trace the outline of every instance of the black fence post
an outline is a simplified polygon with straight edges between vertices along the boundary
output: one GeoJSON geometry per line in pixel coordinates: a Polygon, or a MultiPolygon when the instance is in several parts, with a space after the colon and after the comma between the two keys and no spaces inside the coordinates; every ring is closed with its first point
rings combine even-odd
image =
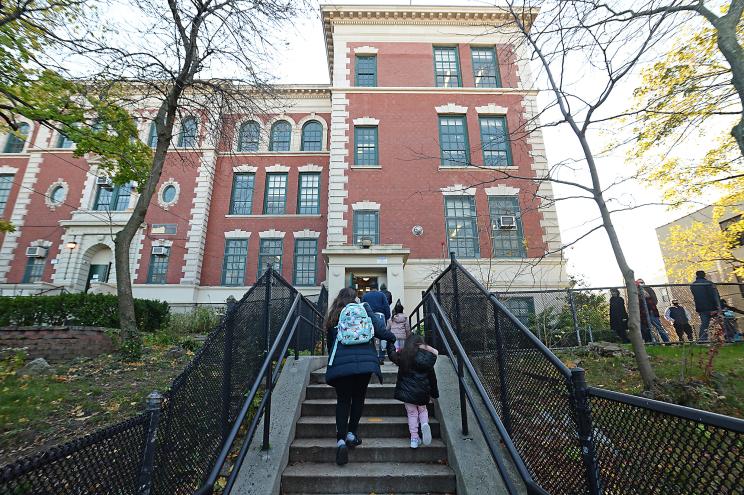
{"type": "Polygon", "coordinates": [[[580,333],[578,318],[575,305],[573,293],[571,289],[566,289],[568,297],[571,310],[574,328],[577,340],[577,345],[581,347],[582,343],[580,333]]]}
{"type": "MultiPolygon", "coordinates": [[[[459,292],[457,274],[457,265],[455,259],[455,254],[452,250],[450,253],[451,259],[451,267],[453,286],[453,293],[455,316],[455,329],[458,339],[462,340],[462,330],[459,292]]],[[[458,361],[457,365],[459,380],[460,410],[461,414],[462,431],[464,435],[468,435],[467,407],[466,402],[466,396],[464,386],[462,382],[464,378],[464,368],[463,357],[458,355],[458,361]]]]}
{"type": "Polygon", "coordinates": [[[149,416],[149,421],[145,448],[143,454],[143,460],[139,474],[138,489],[138,495],[149,495],[152,490],[152,483],[157,436],[157,430],[160,419],[162,401],[163,397],[159,392],[153,391],[148,395],[147,400],[146,412],[149,416]]]}
{"type": "Polygon", "coordinates": [[[507,431],[511,436],[511,423],[510,408],[508,400],[509,395],[508,392],[506,356],[504,341],[500,326],[499,309],[496,303],[492,301],[493,312],[494,316],[494,328],[497,347],[497,364],[499,372],[499,390],[503,422],[507,431]]]}
{"type": "MultiPolygon", "coordinates": [[[[271,402],[272,386],[273,366],[270,365],[267,371],[265,388],[264,392],[267,396],[264,412],[264,428],[262,445],[261,449],[265,451],[269,449],[270,422],[271,414],[271,402]]],[[[271,263],[268,263],[268,267],[266,275],[266,286],[264,310],[265,310],[264,319],[264,324],[266,344],[266,349],[267,357],[271,347],[270,334],[271,336],[270,327],[271,317],[270,313],[271,309],[271,291],[273,272],[271,263]]],[[[273,356],[269,358],[273,360],[273,356]]]]}
{"type": "Polygon", "coordinates": [[[571,368],[571,375],[574,407],[576,414],[578,431],[582,458],[584,465],[587,484],[591,495],[601,495],[601,488],[599,474],[599,469],[594,441],[591,413],[588,397],[588,391],[583,368],[571,368]]]}

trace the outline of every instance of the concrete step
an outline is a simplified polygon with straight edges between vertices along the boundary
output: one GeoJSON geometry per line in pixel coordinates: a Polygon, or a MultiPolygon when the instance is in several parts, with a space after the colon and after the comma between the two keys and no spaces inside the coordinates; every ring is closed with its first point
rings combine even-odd
{"type": "MultiPolygon", "coordinates": [[[[383,378],[383,382],[387,384],[396,384],[398,367],[394,365],[386,365],[381,367],[383,378]]],[[[322,368],[322,369],[312,372],[310,379],[310,384],[325,384],[325,372],[326,368],[322,368]]],[[[377,376],[373,374],[370,378],[370,383],[379,383],[377,376]]]]}
{"type": "MultiPolygon", "coordinates": [[[[362,438],[363,444],[349,451],[350,462],[391,462],[414,463],[436,463],[447,459],[446,445],[440,440],[435,438],[430,446],[422,446],[417,449],[411,449],[409,437],[402,438],[362,438]]],[[[311,438],[295,439],[290,448],[289,463],[301,462],[334,463],[337,444],[334,438],[311,438]]]]}
{"type": "MultiPolygon", "coordinates": [[[[360,421],[358,434],[364,439],[370,438],[409,438],[407,418],[403,416],[363,416],[360,421]]],[[[335,438],[335,416],[301,416],[297,423],[295,438],[335,438]]],[[[438,438],[440,434],[440,426],[436,419],[430,417],[430,424],[433,438],[438,438]]]]}
{"type": "MultiPolygon", "coordinates": [[[[402,402],[394,399],[376,399],[366,398],[363,413],[364,416],[406,416],[405,407],[402,402]]],[[[336,398],[331,399],[308,399],[303,402],[302,407],[302,416],[335,416],[336,398]]],[[[433,417],[434,408],[430,404],[428,408],[430,417],[433,417]]]]}
{"type": "MultiPolygon", "coordinates": [[[[395,385],[394,383],[386,383],[382,385],[378,383],[372,383],[368,386],[366,398],[371,399],[393,399],[394,395],[395,385]]],[[[306,399],[312,400],[317,399],[336,399],[336,394],[334,388],[324,384],[310,384],[306,390],[306,399]]]]}
{"type": "Polygon", "coordinates": [[[454,473],[448,465],[417,463],[367,463],[353,461],[344,466],[321,463],[303,463],[290,465],[285,469],[282,479],[282,493],[320,493],[324,494],[335,493],[339,494],[358,493],[454,493],[456,489],[456,481],[454,473]]]}

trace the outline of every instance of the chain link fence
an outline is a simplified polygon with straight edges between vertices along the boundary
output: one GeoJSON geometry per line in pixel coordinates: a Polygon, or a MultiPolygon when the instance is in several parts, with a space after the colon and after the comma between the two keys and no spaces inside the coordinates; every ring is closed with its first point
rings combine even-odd
{"type": "MultiPolygon", "coordinates": [[[[289,312],[298,291],[272,270],[268,270],[238,303],[230,307],[219,326],[211,333],[192,361],[174,381],[159,405],[133,418],[33,456],[19,460],[0,469],[0,495],[36,494],[40,495],[129,494],[151,493],[172,495],[193,494],[202,484],[210,472],[248,392],[256,380],[266,355],[289,312]]],[[[311,302],[303,298],[301,311],[305,317],[297,328],[300,350],[312,353],[323,344],[322,317],[325,313],[310,309],[311,302]]]]}

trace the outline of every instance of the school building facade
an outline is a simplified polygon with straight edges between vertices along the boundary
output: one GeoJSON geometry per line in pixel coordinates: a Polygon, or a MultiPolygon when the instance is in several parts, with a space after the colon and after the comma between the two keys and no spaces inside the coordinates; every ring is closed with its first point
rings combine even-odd
{"type": "MultiPolygon", "coordinates": [[[[282,106],[275,114],[233,116],[220,132],[207,132],[196,116],[184,116],[178,124],[159,188],[130,251],[135,297],[164,299],[174,304],[221,303],[231,294],[238,299],[270,262],[306,294],[316,293],[324,283],[332,295],[350,284],[362,291],[384,284],[410,308],[448,261],[450,251],[490,288],[563,288],[567,281],[550,181],[529,179],[548,175],[541,132],[528,130],[538,111],[529,71],[507,33],[492,28],[508,21],[508,13],[496,8],[331,6],[321,9],[331,84],[281,86],[282,106]]],[[[20,136],[0,135],[0,218],[12,221],[17,231],[0,235],[0,289],[2,295],[115,290],[112,234],[125,223],[138,195],[133,185],[116,186],[98,170],[95,157],[73,157],[74,144],[57,132],[28,123],[20,136]]],[[[152,143],[154,107],[133,109],[143,141],[152,143]]]]}

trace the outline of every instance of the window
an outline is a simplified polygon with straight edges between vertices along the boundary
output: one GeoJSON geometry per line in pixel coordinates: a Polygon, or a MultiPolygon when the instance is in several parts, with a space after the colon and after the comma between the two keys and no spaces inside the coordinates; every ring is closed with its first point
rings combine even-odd
{"type": "Polygon", "coordinates": [[[21,153],[23,150],[30,131],[30,127],[28,123],[20,123],[18,129],[15,133],[9,133],[4,149],[4,153],[21,153]]]}
{"type": "Polygon", "coordinates": [[[45,267],[46,259],[45,257],[29,257],[27,263],[23,278],[21,283],[34,283],[39,281],[42,279],[43,273],[45,267]]]}
{"type": "Polygon", "coordinates": [[[354,128],[355,142],[355,165],[378,165],[378,128],[375,126],[367,126],[363,127],[359,126],[354,128]]]}
{"type": "MultiPolygon", "coordinates": [[[[719,225],[722,231],[726,231],[733,226],[739,223],[742,219],[742,215],[737,215],[719,222],[719,225]]],[[[744,232],[740,232],[738,238],[729,239],[731,242],[730,249],[736,249],[744,245],[744,232]]]]}
{"type": "Polygon", "coordinates": [[[240,126],[238,140],[238,152],[257,152],[259,147],[260,133],[260,127],[258,123],[254,121],[249,121],[244,123],[240,126]]]}
{"type": "Polygon", "coordinates": [[[320,214],[320,173],[300,173],[299,178],[298,206],[297,211],[298,214],[320,214]]]}
{"type": "Polygon", "coordinates": [[[508,258],[525,256],[525,250],[523,230],[518,197],[514,196],[491,196],[489,199],[489,207],[492,230],[492,253],[494,257],[504,257],[508,258]],[[506,229],[502,224],[502,216],[515,217],[514,225],[508,225],[506,229]]]}
{"type": "Polygon", "coordinates": [[[266,179],[266,187],[264,207],[264,214],[269,214],[280,215],[285,213],[286,207],[287,177],[287,173],[268,173],[266,179]]]}
{"type": "Polygon", "coordinates": [[[171,184],[165,187],[162,194],[162,201],[165,203],[173,203],[176,197],[177,190],[175,186],[171,184]]]}
{"type": "Polygon", "coordinates": [[[267,269],[267,265],[271,263],[273,269],[281,274],[282,267],[283,239],[260,239],[259,253],[258,272],[260,275],[267,269]]]}
{"type": "Polygon", "coordinates": [[[177,224],[151,224],[151,234],[168,235],[175,235],[177,232],[177,224]]]}
{"type": "Polygon", "coordinates": [[[150,128],[148,139],[148,145],[153,149],[157,147],[158,140],[157,131],[157,127],[155,123],[156,122],[152,122],[150,128]]]}
{"type": "Polygon", "coordinates": [[[441,164],[444,166],[464,166],[468,165],[470,161],[468,137],[465,116],[439,116],[439,132],[441,152],[441,164]]]}
{"type": "Polygon", "coordinates": [[[236,173],[233,177],[232,191],[229,214],[238,215],[250,215],[252,212],[252,199],[254,187],[255,177],[254,173],[236,173]]]}
{"type": "Polygon", "coordinates": [[[62,148],[66,149],[72,147],[74,143],[68,136],[63,133],[59,133],[56,146],[58,148],[62,148]]]}
{"type": "Polygon", "coordinates": [[[471,54],[475,87],[484,88],[493,88],[501,86],[498,69],[498,65],[494,48],[488,47],[471,47],[471,54]]]}
{"type": "Polygon", "coordinates": [[[458,51],[456,47],[434,47],[434,54],[435,78],[435,85],[438,87],[461,87],[461,82],[458,51]]]}
{"type": "Polygon", "coordinates": [[[182,120],[178,141],[178,147],[193,148],[197,146],[198,125],[195,117],[191,116],[182,120]]]}
{"type": "Polygon", "coordinates": [[[5,209],[9,197],[13,182],[13,175],[8,174],[6,175],[0,175],[0,214],[2,214],[5,209]]]}
{"type": "Polygon", "coordinates": [[[356,56],[355,61],[356,86],[371,87],[377,86],[377,57],[373,55],[371,56],[356,56]]]}
{"type": "Polygon", "coordinates": [[[461,258],[477,258],[479,255],[479,243],[476,219],[475,198],[471,196],[445,196],[445,212],[446,232],[448,243],[449,251],[454,252],[456,257],[461,258]]]}
{"type": "Polygon", "coordinates": [[[129,183],[119,186],[99,186],[94,205],[94,210],[103,211],[123,211],[128,209],[130,200],[131,190],[131,184],[129,183]]]}
{"type": "Polygon", "coordinates": [[[317,239],[295,239],[294,264],[294,272],[293,283],[297,286],[312,286],[316,285],[317,249],[318,242],[317,239]]]}
{"type": "Polygon", "coordinates": [[[64,186],[58,184],[52,191],[50,195],[50,200],[53,204],[58,205],[62,203],[65,197],[66,190],[64,186]]]}
{"type": "Polygon", "coordinates": [[[379,211],[358,210],[354,212],[354,240],[353,238],[354,244],[359,244],[364,237],[369,238],[373,244],[379,244],[380,240],[379,235],[379,211]]]}
{"type": "Polygon", "coordinates": [[[225,242],[225,250],[223,264],[222,285],[231,286],[239,286],[244,285],[245,273],[248,250],[248,239],[227,239],[225,242]]]}
{"type": "Polygon", "coordinates": [[[321,151],[323,142],[323,126],[317,121],[310,121],[303,125],[302,131],[301,150],[304,151],[321,151]]]}
{"type": "Polygon", "coordinates": [[[274,123],[271,129],[270,151],[281,152],[288,151],[290,150],[291,134],[291,125],[286,121],[281,121],[274,123]]]}
{"type": "Polygon", "coordinates": [[[502,300],[505,307],[522,323],[529,328],[531,318],[535,316],[534,299],[531,297],[510,297],[507,299],[502,300]]]}
{"type": "Polygon", "coordinates": [[[166,249],[166,254],[152,254],[151,256],[148,274],[147,283],[154,284],[167,284],[167,275],[169,259],[170,249],[166,249]]]}
{"type": "Polygon", "coordinates": [[[480,117],[480,127],[484,164],[486,166],[512,166],[512,160],[507,128],[506,123],[506,118],[502,116],[480,117]]]}

